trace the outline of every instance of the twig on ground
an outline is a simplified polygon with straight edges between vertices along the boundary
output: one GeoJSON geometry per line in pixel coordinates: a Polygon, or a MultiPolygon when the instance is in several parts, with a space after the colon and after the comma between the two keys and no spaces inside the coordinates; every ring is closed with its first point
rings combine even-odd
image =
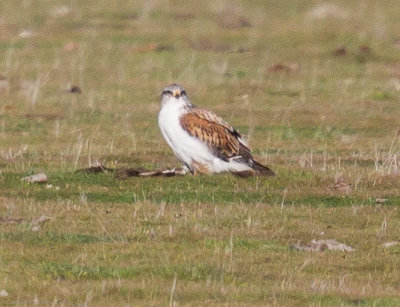
{"type": "Polygon", "coordinates": [[[184,169],[180,169],[172,168],[174,169],[156,170],[149,170],[142,168],[123,168],[115,169],[106,167],[101,164],[94,166],[77,170],[76,172],[93,173],[111,172],[115,172],[115,177],[119,179],[125,179],[129,177],[169,177],[173,176],[184,175],[185,173],[184,169]]]}

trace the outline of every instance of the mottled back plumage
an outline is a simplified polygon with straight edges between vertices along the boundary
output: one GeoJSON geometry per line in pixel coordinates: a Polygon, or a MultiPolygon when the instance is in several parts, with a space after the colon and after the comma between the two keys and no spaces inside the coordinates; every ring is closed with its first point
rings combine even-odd
{"type": "Polygon", "coordinates": [[[215,114],[206,110],[200,108],[194,107],[188,113],[184,114],[180,117],[180,121],[182,128],[188,132],[189,134],[198,138],[208,145],[213,152],[215,154],[220,158],[228,162],[230,158],[240,156],[249,159],[251,158],[251,153],[249,148],[245,145],[239,132],[237,131],[215,114]]]}

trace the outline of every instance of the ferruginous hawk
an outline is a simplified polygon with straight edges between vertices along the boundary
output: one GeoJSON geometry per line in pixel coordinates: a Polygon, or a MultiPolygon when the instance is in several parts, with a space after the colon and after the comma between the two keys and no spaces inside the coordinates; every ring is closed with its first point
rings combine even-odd
{"type": "Polygon", "coordinates": [[[264,176],[273,176],[274,172],[270,169],[254,160],[249,147],[238,132],[222,119],[212,112],[208,110],[198,107],[190,102],[184,88],[178,84],[171,84],[164,88],[161,95],[161,109],[159,113],[158,121],[160,129],[166,141],[177,157],[192,174],[201,173],[210,173],[231,172],[241,176],[259,175],[264,176]]]}

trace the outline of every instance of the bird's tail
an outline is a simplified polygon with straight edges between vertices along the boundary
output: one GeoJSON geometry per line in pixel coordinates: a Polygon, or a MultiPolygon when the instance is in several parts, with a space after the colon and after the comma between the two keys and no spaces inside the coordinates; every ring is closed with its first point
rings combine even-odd
{"type": "Polygon", "coordinates": [[[234,174],[241,177],[258,176],[275,176],[275,173],[269,168],[253,160],[251,160],[245,163],[253,169],[241,171],[233,171],[234,174]]]}
{"type": "Polygon", "coordinates": [[[256,177],[257,176],[275,176],[275,173],[268,167],[261,164],[256,161],[253,160],[253,163],[252,168],[254,169],[256,177]]]}

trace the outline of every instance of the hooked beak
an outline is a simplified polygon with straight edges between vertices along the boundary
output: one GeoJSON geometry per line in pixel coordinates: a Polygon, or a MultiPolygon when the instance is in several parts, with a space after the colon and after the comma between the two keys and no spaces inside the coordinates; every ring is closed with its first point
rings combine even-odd
{"type": "Polygon", "coordinates": [[[179,90],[175,90],[173,93],[173,95],[175,98],[179,98],[180,96],[180,91],[179,90]]]}

